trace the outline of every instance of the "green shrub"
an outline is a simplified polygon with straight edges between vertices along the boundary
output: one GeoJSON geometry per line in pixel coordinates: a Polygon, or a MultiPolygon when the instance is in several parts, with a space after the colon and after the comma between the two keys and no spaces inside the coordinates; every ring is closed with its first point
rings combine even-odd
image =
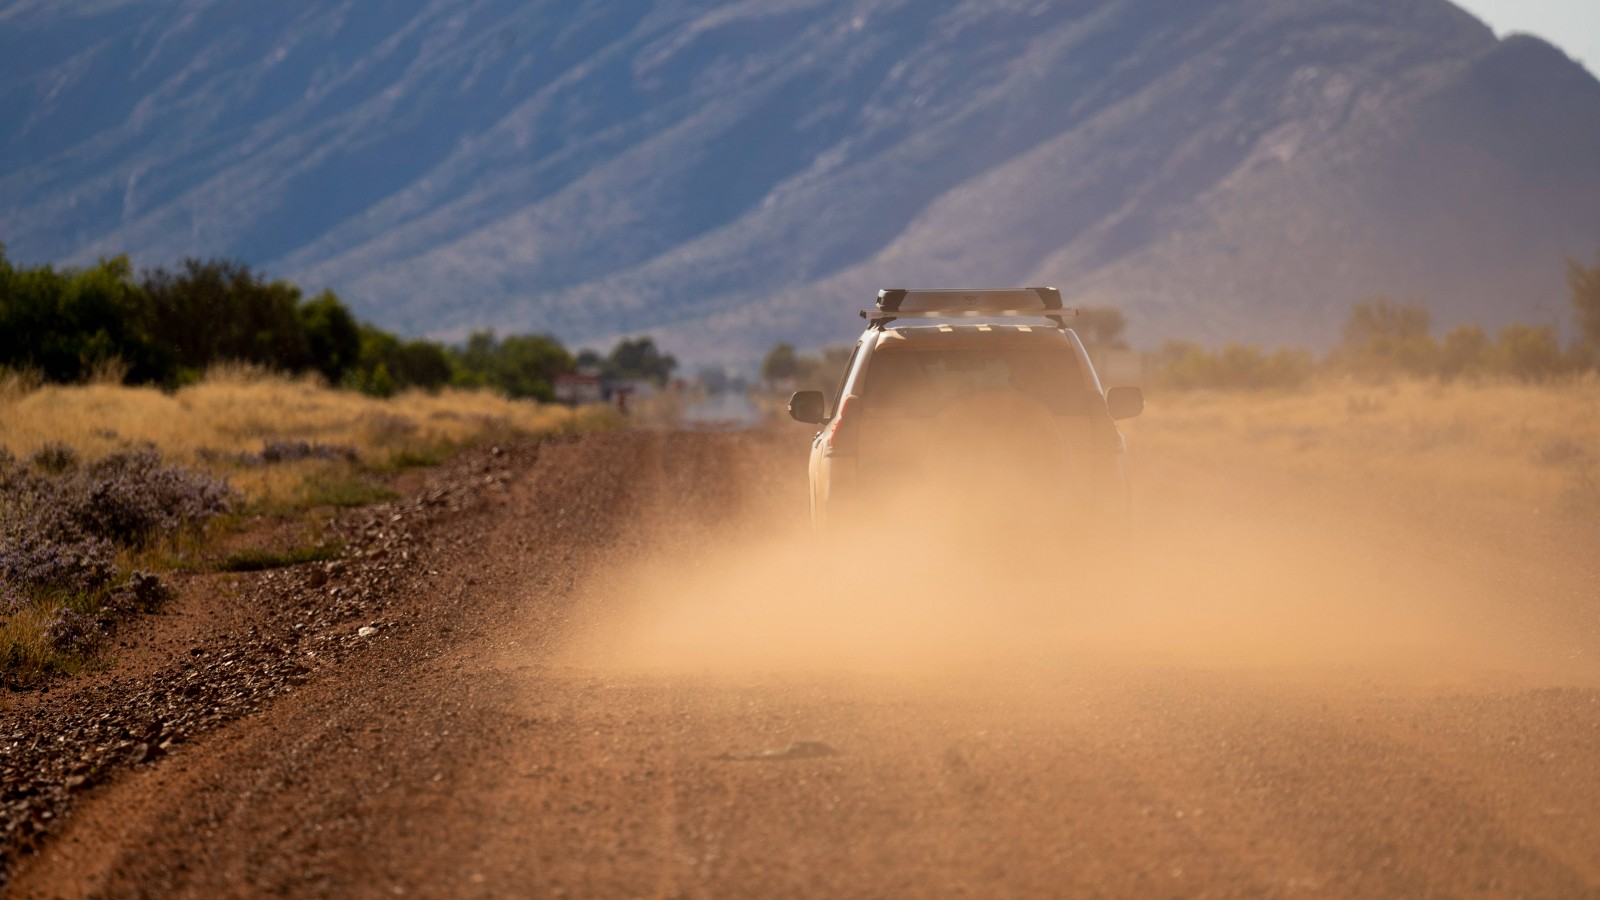
{"type": "Polygon", "coordinates": [[[1440,349],[1429,333],[1432,318],[1422,304],[1404,304],[1382,295],[1355,305],[1343,327],[1341,341],[1333,358],[1354,373],[1383,375],[1399,371],[1414,375],[1432,375],[1439,369],[1440,349]]]}
{"type": "Polygon", "coordinates": [[[517,335],[498,338],[493,331],[482,331],[471,334],[466,345],[455,352],[456,382],[460,386],[493,388],[512,398],[529,398],[550,402],[554,397],[554,382],[557,376],[574,370],[577,360],[552,336],[539,334],[517,335]]]}
{"type": "Polygon", "coordinates": [[[1181,389],[1212,389],[1229,390],[1290,389],[1303,386],[1314,372],[1314,360],[1307,351],[1296,349],[1280,349],[1266,353],[1258,347],[1234,343],[1212,352],[1197,344],[1186,342],[1168,342],[1161,352],[1160,380],[1166,385],[1181,389]]]}
{"type": "Polygon", "coordinates": [[[375,484],[355,473],[338,475],[326,474],[308,478],[305,488],[304,502],[307,507],[331,506],[343,508],[364,506],[396,499],[401,495],[397,492],[381,484],[375,484]]]}
{"type": "Polygon", "coordinates": [[[1533,326],[1514,323],[1498,332],[1493,354],[1498,370],[1522,381],[1543,381],[1564,372],[1565,362],[1556,329],[1552,326],[1533,326]]]}
{"type": "Polygon", "coordinates": [[[273,550],[262,548],[251,548],[231,554],[218,564],[218,570],[229,572],[245,572],[287,567],[306,563],[326,561],[338,558],[343,551],[343,544],[338,542],[327,544],[307,544],[283,550],[273,550]]]}
{"type": "Polygon", "coordinates": [[[1441,341],[1438,359],[1438,372],[1441,378],[1450,380],[1458,377],[1480,375],[1489,370],[1493,363],[1490,341],[1482,328],[1475,325],[1461,325],[1447,332],[1441,341]]]}

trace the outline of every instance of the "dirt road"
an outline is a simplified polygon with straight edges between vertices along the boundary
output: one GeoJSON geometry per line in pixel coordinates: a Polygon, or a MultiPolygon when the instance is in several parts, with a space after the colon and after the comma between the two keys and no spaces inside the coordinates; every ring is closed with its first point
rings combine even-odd
{"type": "Polygon", "coordinates": [[[829,578],[792,521],[803,509],[803,445],[792,436],[632,432],[552,444],[509,471],[496,503],[435,523],[415,537],[387,626],[260,709],[82,794],[67,825],[19,865],[11,889],[17,897],[301,895],[372,896],[1600,896],[1600,567],[1588,535],[1558,521],[1520,522],[1483,510],[1192,460],[1145,459],[1139,487],[1141,523],[1122,545],[1091,561],[1047,545],[1019,559],[888,556],[846,579],[829,578]]]}

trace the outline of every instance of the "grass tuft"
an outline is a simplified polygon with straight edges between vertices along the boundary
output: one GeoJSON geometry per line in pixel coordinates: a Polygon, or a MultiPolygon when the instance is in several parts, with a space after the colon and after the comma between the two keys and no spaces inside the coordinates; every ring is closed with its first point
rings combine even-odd
{"type": "Polygon", "coordinates": [[[451,458],[459,449],[453,442],[442,442],[405,446],[392,451],[382,463],[375,467],[379,471],[394,472],[439,465],[451,458]]]}
{"type": "Polygon", "coordinates": [[[219,563],[217,567],[222,572],[246,572],[289,567],[308,563],[329,561],[338,558],[345,548],[341,541],[327,544],[310,544],[293,547],[285,550],[273,550],[262,548],[250,548],[231,554],[219,563]]]}
{"type": "Polygon", "coordinates": [[[306,482],[305,504],[311,507],[330,506],[340,508],[359,507],[392,500],[401,497],[398,492],[386,486],[374,483],[359,475],[340,476],[311,478],[306,482]]]}

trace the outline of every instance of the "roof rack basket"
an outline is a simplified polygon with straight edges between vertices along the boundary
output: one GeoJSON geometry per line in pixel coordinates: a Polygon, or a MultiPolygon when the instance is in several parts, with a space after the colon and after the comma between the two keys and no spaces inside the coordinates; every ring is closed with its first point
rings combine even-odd
{"type": "Polygon", "coordinates": [[[924,290],[890,289],[880,290],[875,310],[861,310],[861,316],[869,321],[872,328],[880,329],[898,318],[966,318],[1021,317],[1046,318],[1065,328],[1067,318],[1078,315],[1075,309],[1064,306],[1059,290],[1052,287],[1030,287],[1026,288],[965,290],[955,289],[924,290]]]}

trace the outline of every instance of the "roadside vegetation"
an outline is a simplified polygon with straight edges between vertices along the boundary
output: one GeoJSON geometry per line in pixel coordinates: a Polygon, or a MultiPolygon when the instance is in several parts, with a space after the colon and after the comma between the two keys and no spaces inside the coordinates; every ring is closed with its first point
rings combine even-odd
{"type": "Polygon", "coordinates": [[[193,383],[171,390],[103,381],[68,385],[43,383],[36,374],[0,374],[0,449],[0,490],[0,686],[19,689],[104,663],[107,640],[123,619],[161,606],[173,571],[250,571],[335,558],[341,546],[325,535],[325,525],[340,509],[393,499],[406,470],[440,464],[468,446],[614,425],[619,419],[609,407],[572,408],[513,399],[489,390],[414,389],[386,398],[326,388],[315,374],[294,377],[243,364],[217,366],[193,383]]]}
{"type": "Polygon", "coordinates": [[[0,383],[0,444],[24,454],[51,443],[64,445],[88,460],[129,447],[153,446],[172,462],[225,475],[249,505],[285,507],[306,505],[343,473],[379,474],[438,464],[463,447],[515,437],[585,429],[615,421],[612,411],[601,408],[575,408],[516,400],[491,391],[447,388],[432,392],[413,390],[386,399],[324,388],[314,377],[294,378],[247,365],[218,366],[196,383],[171,391],[101,382],[75,385],[41,384],[13,374],[0,383]]]}
{"type": "Polygon", "coordinates": [[[153,610],[165,599],[167,590],[157,576],[138,568],[142,551],[203,527],[210,520],[233,509],[239,495],[226,481],[163,463],[159,452],[149,448],[120,450],[88,463],[64,444],[41,445],[26,461],[0,451],[0,638],[0,675],[8,687],[25,686],[55,671],[73,672],[85,654],[93,651],[119,615],[153,610]]]}
{"type": "Polygon", "coordinates": [[[611,408],[553,406],[558,378],[580,370],[606,383],[667,382],[677,364],[647,337],[623,339],[608,352],[570,351],[551,335],[475,333],[459,346],[399,336],[358,320],[332,291],[309,295],[291,281],[271,280],[238,261],[189,259],[172,269],[136,270],[125,256],[81,268],[14,265],[0,248],[0,687],[24,688],[96,663],[119,618],[158,607],[170,590],[163,578],[175,570],[248,571],[331,559],[341,548],[323,537],[325,523],[340,509],[393,500],[406,470],[437,465],[469,446],[616,424],[611,408]],[[268,545],[248,543],[263,521],[279,522],[268,545]]]}
{"type": "Polygon", "coordinates": [[[240,363],[289,375],[317,375],[329,386],[386,398],[410,389],[487,388],[512,398],[552,401],[556,379],[582,367],[606,379],[667,382],[677,364],[647,337],[623,339],[606,356],[589,349],[574,354],[548,334],[497,335],[492,331],[475,332],[460,346],[398,336],[358,320],[331,290],[310,296],[290,281],[270,280],[241,262],[188,259],[174,269],[156,268],[137,273],[126,256],[107,259],[85,269],[14,266],[0,244],[0,369],[30,373],[41,382],[72,384],[91,380],[174,389],[196,383],[215,365],[240,363]]]}
{"type": "Polygon", "coordinates": [[[1368,479],[1384,483],[1396,503],[1428,504],[1442,497],[1474,497],[1519,514],[1554,515],[1569,523],[1600,524],[1600,255],[1591,266],[1567,262],[1573,337],[1565,341],[1556,325],[1511,324],[1492,334],[1475,325],[1460,325],[1437,335],[1426,306],[1379,296],[1353,306],[1335,347],[1321,359],[1296,348],[1267,351],[1237,344],[1216,350],[1171,342],[1157,354],[1151,384],[1160,413],[1125,425],[1151,453],[1204,453],[1210,444],[1264,464],[1326,478],[1368,479]]]}
{"type": "Polygon", "coordinates": [[[1442,381],[1431,378],[1400,377],[1384,381],[1326,378],[1298,390],[1194,391],[1157,397],[1147,415],[1120,424],[1139,454],[1194,459],[1230,458],[1280,472],[1369,495],[1378,489],[1398,505],[1427,505],[1445,498],[1471,498],[1474,507],[1504,510],[1508,516],[1541,515],[1572,525],[1600,525],[1600,379],[1591,375],[1541,383],[1526,383],[1508,379],[1442,381]]]}
{"type": "Polygon", "coordinates": [[[1427,305],[1380,296],[1355,304],[1344,324],[1337,345],[1321,359],[1303,348],[1263,349],[1254,345],[1232,344],[1217,349],[1180,341],[1167,342],[1156,355],[1154,386],[1158,389],[1260,390],[1302,388],[1320,380],[1353,379],[1370,382],[1407,378],[1442,381],[1545,383],[1587,376],[1600,368],[1600,255],[1597,251],[1592,267],[1570,259],[1567,266],[1574,338],[1565,342],[1557,325],[1513,323],[1492,334],[1476,324],[1462,324],[1436,335],[1427,305]]]}

